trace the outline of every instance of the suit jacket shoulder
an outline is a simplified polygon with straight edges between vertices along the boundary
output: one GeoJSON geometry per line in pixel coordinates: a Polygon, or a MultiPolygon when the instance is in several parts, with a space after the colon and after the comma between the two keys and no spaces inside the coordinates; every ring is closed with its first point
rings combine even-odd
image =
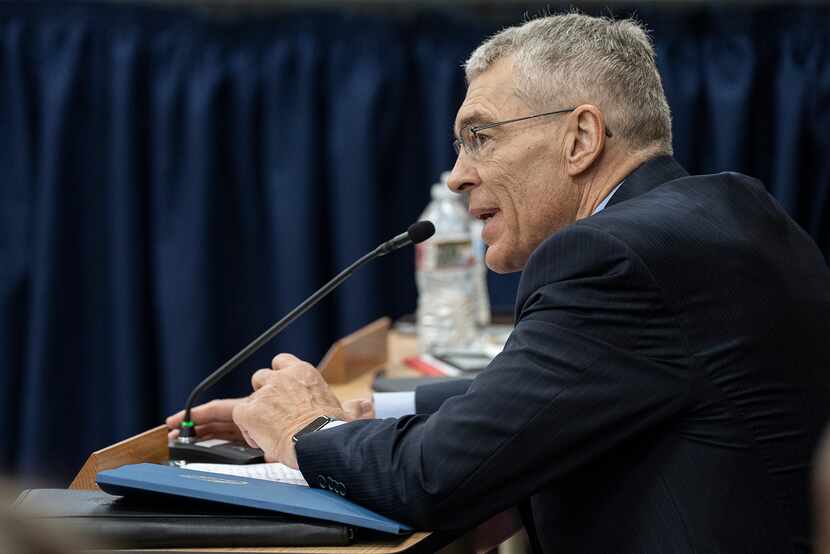
{"type": "Polygon", "coordinates": [[[525,521],[545,550],[571,552],[789,552],[809,537],[809,461],[830,409],[828,319],[830,312],[830,272],[814,244],[754,180],[735,174],[688,177],[670,157],[648,162],[628,177],[605,211],[569,226],[544,241],[531,256],[519,285],[516,326],[504,350],[464,393],[444,401],[434,414],[375,421],[358,421],[306,436],[296,445],[300,468],[310,483],[320,476],[343,483],[347,496],[379,512],[426,529],[466,529],[507,508],[523,502],[532,518],[525,521]]]}

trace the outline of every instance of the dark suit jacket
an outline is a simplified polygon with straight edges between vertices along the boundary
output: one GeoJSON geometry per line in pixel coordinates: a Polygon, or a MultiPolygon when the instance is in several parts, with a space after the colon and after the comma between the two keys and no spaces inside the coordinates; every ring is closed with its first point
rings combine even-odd
{"type": "Polygon", "coordinates": [[[830,411],[828,376],[830,369],[830,271],[814,243],[775,203],[757,180],[733,173],[691,177],[670,156],[650,160],[626,178],[606,209],[549,237],[533,253],[521,278],[516,305],[516,327],[505,349],[466,391],[423,389],[416,398],[419,415],[353,423],[306,436],[296,445],[300,468],[311,484],[336,482],[347,498],[422,529],[466,529],[509,507],[519,505],[536,551],[564,553],[783,553],[807,549],[810,535],[809,482],[811,455],[830,411]]]}

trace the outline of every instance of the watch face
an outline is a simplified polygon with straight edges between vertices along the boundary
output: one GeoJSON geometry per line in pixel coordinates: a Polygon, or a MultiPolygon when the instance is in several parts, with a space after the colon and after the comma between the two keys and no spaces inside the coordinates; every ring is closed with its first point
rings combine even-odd
{"type": "Polygon", "coordinates": [[[295,434],[292,438],[293,442],[297,442],[298,439],[304,435],[317,431],[333,420],[333,418],[326,416],[320,416],[304,427],[295,434]]]}

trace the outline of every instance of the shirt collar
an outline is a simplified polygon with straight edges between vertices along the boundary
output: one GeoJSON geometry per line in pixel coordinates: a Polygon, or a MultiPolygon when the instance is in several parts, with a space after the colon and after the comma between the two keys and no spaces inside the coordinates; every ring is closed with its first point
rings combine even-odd
{"type": "Polygon", "coordinates": [[[620,187],[624,181],[621,181],[602,201],[594,210],[591,215],[593,215],[603,210],[606,206],[612,197],[620,187]]]}

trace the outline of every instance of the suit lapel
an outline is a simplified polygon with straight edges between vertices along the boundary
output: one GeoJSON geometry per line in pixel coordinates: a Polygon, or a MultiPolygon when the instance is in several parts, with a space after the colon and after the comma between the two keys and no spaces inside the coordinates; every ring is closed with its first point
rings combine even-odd
{"type": "Polygon", "coordinates": [[[683,177],[688,176],[688,172],[671,156],[661,156],[645,162],[626,177],[620,187],[609,200],[608,207],[643,194],[664,183],[683,177]]]}

